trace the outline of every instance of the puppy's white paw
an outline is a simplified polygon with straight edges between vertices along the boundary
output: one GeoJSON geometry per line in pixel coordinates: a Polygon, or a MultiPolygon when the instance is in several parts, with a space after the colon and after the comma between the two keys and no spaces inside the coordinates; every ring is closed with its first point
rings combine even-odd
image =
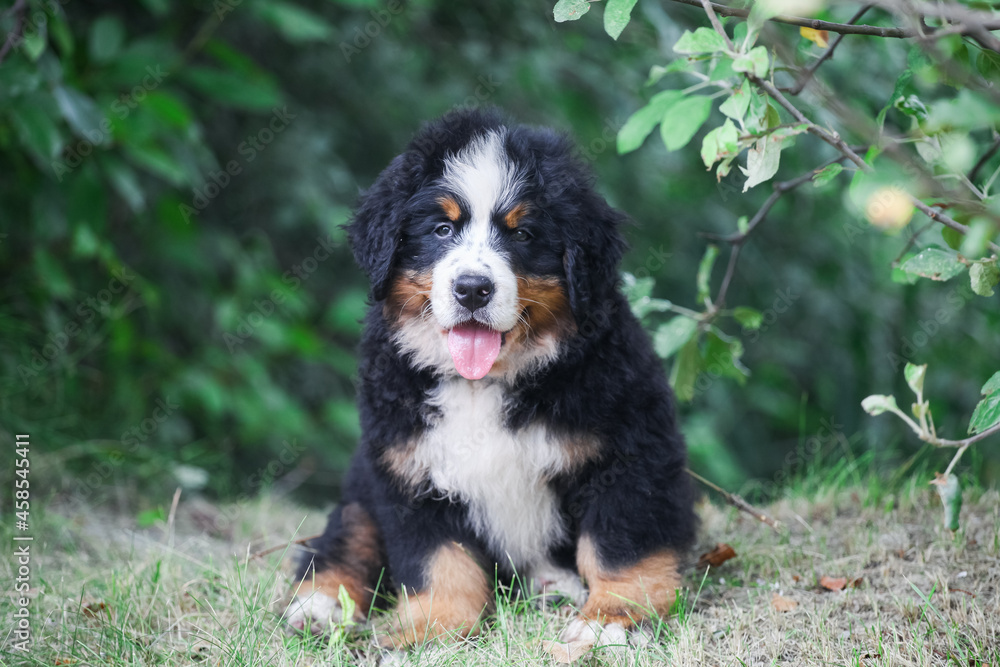
{"type": "Polygon", "coordinates": [[[344,619],[343,609],[337,599],[318,592],[311,592],[298,594],[286,610],[284,616],[287,627],[291,632],[298,632],[317,636],[326,634],[329,630],[331,624],[343,623],[344,619]]]}
{"type": "Polygon", "coordinates": [[[530,593],[534,596],[538,596],[542,605],[556,604],[562,598],[569,599],[575,606],[581,607],[587,598],[587,591],[578,575],[573,571],[550,564],[546,564],[533,570],[529,581],[530,593]]]}
{"type": "Polygon", "coordinates": [[[595,648],[604,648],[615,654],[620,654],[626,649],[628,642],[628,634],[625,628],[617,623],[603,624],[578,617],[572,620],[560,636],[559,641],[543,641],[542,645],[544,650],[552,656],[558,662],[568,664],[575,662],[595,648]]]}
{"type": "Polygon", "coordinates": [[[602,624],[598,622],[581,618],[574,618],[560,636],[560,641],[567,643],[589,644],[597,647],[628,646],[628,636],[626,630],[621,624],[615,623],[602,624]]]}

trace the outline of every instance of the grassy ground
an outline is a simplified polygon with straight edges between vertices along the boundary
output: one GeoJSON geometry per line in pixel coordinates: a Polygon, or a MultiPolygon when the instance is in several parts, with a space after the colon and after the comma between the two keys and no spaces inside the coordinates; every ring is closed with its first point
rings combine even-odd
{"type": "MultiPolygon", "coordinates": [[[[781,534],[730,508],[704,504],[701,552],[722,541],[732,545],[739,556],[707,574],[690,569],[675,614],[634,635],[628,648],[599,650],[581,660],[581,664],[678,665],[1000,665],[1000,498],[997,491],[967,491],[962,530],[954,536],[941,528],[939,502],[928,486],[915,482],[890,494],[874,483],[823,490],[801,488],[767,509],[788,528],[781,534]],[[824,591],[816,582],[823,575],[860,581],[840,592],[824,591]],[[797,604],[791,611],[777,611],[773,602],[775,593],[797,604]]],[[[32,612],[33,645],[29,654],[12,653],[7,634],[0,659],[5,664],[45,665],[271,665],[408,664],[441,665],[554,664],[541,648],[542,640],[555,638],[573,611],[567,607],[545,610],[501,600],[491,628],[480,639],[457,646],[435,646],[405,654],[386,654],[372,649],[370,635],[340,637],[329,643],[285,636],[278,622],[287,595],[286,555],[281,550],[256,559],[247,555],[321,529],[324,515],[271,497],[222,508],[182,496],[171,521],[137,529],[136,517],[94,508],[50,507],[42,513],[33,509],[32,612]]],[[[0,615],[9,626],[13,595],[0,597],[0,615]]],[[[3,558],[0,578],[11,581],[17,569],[10,558],[3,558]]]]}

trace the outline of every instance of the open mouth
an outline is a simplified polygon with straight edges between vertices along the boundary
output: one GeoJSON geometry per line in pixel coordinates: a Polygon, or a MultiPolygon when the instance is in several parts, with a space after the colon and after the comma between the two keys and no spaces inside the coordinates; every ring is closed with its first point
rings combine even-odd
{"type": "Polygon", "coordinates": [[[454,326],[448,333],[448,347],[456,369],[461,376],[470,380],[477,380],[486,376],[491,369],[500,351],[503,340],[503,334],[473,320],[454,326]]]}

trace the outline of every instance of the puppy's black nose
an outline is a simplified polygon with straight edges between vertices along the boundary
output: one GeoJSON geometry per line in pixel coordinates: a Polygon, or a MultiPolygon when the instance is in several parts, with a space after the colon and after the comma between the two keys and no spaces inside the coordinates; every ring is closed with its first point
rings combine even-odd
{"type": "Polygon", "coordinates": [[[494,289],[494,284],[488,277],[477,275],[462,275],[455,280],[453,286],[453,293],[458,303],[472,312],[486,305],[491,299],[494,289]]]}

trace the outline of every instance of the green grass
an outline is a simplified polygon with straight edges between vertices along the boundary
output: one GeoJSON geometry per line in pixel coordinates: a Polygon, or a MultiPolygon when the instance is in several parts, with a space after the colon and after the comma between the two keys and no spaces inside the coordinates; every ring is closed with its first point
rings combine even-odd
{"type": "MultiPolygon", "coordinates": [[[[828,485],[807,480],[791,485],[789,495],[765,508],[788,528],[782,534],[731,508],[707,503],[699,508],[703,521],[698,554],[719,542],[731,543],[739,556],[709,573],[689,570],[671,616],[653,620],[632,636],[629,647],[598,650],[580,661],[584,664],[671,665],[952,665],[964,667],[1000,663],[1000,498],[996,490],[968,489],[962,515],[963,529],[953,536],[942,528],[939,501],[924,479],[905,479],[889,490],[868,474],[845,474],[833,465],[828,485]],[[816,583],[821,575],[861,578],[860,586],[840,592],[823,591],[816,583]],[[777,593],[799,604],[791,612],[776,612],[771,602],[777,593]]],[[[136,519],[108,509],[61,506],[56,498],[44,512],[33,511],[32,610],[33,646],[28,654],[13,653],[6,642],[0,660],[16,665],[346,665],[350,664],[511,665],[554,664],[542,649],[542,640],[555,639],[574,611],[568,606],[546,610],[498,591],[496,612],[482,637],[457,645],[432,644],[406,653],[387,654],[373,648],[370,631],[340,634],[331,641],[286,636],[278,622],[288,595],[287,561],[290,549],[255,558],[251,554],[323,528],[324,514],[267,495],[235,507],[216,507],[202,500],[182,498],[170,521],[139,529],[136,519]]],[[[3,596],[0,617],[11,619],[13,595],[3,596]]],[[[12,581],[15,566],[4,558],[0,577],[12,581]]]]}

